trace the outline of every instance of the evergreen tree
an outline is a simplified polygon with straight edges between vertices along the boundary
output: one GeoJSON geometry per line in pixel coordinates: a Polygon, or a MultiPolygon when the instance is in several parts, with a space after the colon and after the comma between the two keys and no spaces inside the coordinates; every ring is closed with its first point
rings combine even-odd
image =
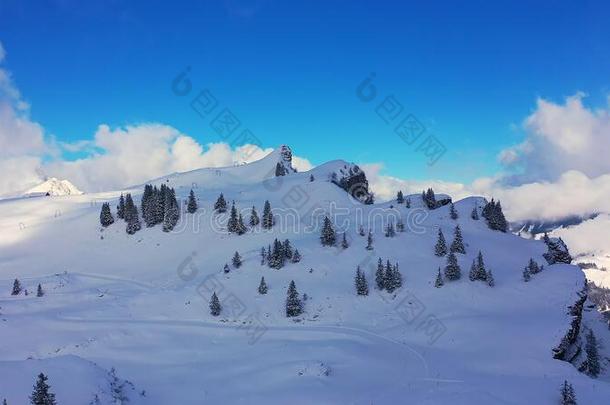
{"type": "Polygon", "coordinates": [[[299,316],[303,311],[303,305],[300,298],[295,285],[294,281],[291,281],[287,292],[286,307],[286,317],[292,317],[299,316]]]}
{"type": "Polygon", "coordinates": [[[369,230],[367,238],[367,243],[366,250],[373,250],[373,239],[371,231],[369,230]]]}
{"type": "Polygon", "coordinates": [[[282,243],[275,239],[273,245],[273,249],[268,262],[269,267],[279,269],[283,267],[285,263],[285,256],[284,247],[282,243]]]}
{"type": "Polygon", "coordinates": [[[377,269],[375,273],[375,282],[378,290],[384,290],[385,288],[385,273],[383,263],[381,258],[379,258],[378,261],[377,269]]]}
{"type": "Polygon", "coordinates": [[[109,203],[103,203],[101,208],[100,217],[100,222],[103,227],[107,227],[108,226],[114,222],[114,219],[112,215],[109,203]]]}
{"type": "Polygon", "coordinates": [[[490,287],[494,287],[495,285],[495,281],[493,277],[492,271],[493,270],[489,269],[486,274],[486,279],[487,283],[490,287]]]}
{"type": "Polygon", "coordinates": [[[368,287],[368,285],[364,272],[361,271],[359,266],[358,265],[355,280],[355,284],[357,295],[360,295],[367,296],[369,292],[368,287]]]}
{"type": "Polygon", "coordinates": [[[272,267],[271,263],[272,259],[272,250],[271,245],[268,245],[267,254],[267,263],[269,267],[272,267]]]}
{"type": "Polygon", "coordinates": [[[242,214],[241,213],[238,215],[237,226],[237,234],[240,235],[246,233],[247,229],[244,223],[242,214]]]}
{"type": "Polygon", "coordinates": [[[268,200],[266,200],[264,204],[263,214],[262,219],[262,227],[265,229],[270,229],[272,228],[274,224],[274,220],[270,204],[268,200]]]}
{"type": "Polygon", "coordinates": [[[410,208],[409,209],[411,208],[411,201],[410,197],[407,197],[406,201],[405,205],[406,203],[406,208],[410,208]]]}
{"type": "Polygon", "coordinates": [[[125,217],[125,199],[123,195],[124,194],[121,194],[119,200],[119,202],[117,206],[117,217],[121,219],[124,219],[125,217]]]}
{"type": "Polygon", "coordinates": [[[590,330],[586,336],[586,343],[585,347],[586,357],[586,368],[585,370],[588,376],[595,378],[600,374],[601,369],[596,338],[592,330],[590,330]]]}
{"type": "Polygon", "coordinates": [[[193,190],[191,189],[189,194],[187,206],[187,212],[192,214],[196,212],[198,208],[197,202],[193,190]]]}
{"type": "Polygon", "coordinates": [[[491,202],[487,203],[484,207],[482,212],[482,216],[487,220],[488,227],[493,230],[498,230],[502,232],[506,232],[508,228],[508,224],[503,213],[501,204],[498,200],[497,204],[492,198],[491,202]]]}
{"type": "Polygon", "coordinates": [[[267,257],[267,254],[264,246],[263,248],[262,246],[261,251],[261,265],[264,265],[266,261],[267,257]]]}
{"type": "Polygon", "coordinates": [[[292,259],[294,253],[290,242],[288,239],[286,239],[283,244],[283,251],[285,259],[290,260],[292,259]]]}
{"type": "Polygon", "coordinates": [[[392,266],[388,260],[386,264],[385,281],[385,287],[388,292],[392,292],[402,286],[402,276],[398,268],[398,263],[392,266]]]}
{"type": "Polygon", "coordinates": [[[573,388],[571,384],[566,381],[565,379],[561,389],[561,405],[577,405],[575,393],[573,388]]]}
{"type": "Polygon", "coordinates": [[[405,228],[404,223],[401,217],[397,221],[396,227],[396,231],[401,233],[404,232],[405,228]]]}
{"type": "Polygon", "coordinates": [[[255,206],[253,206],[251,212],[249,222],[250,226],[253,227],[257,226],[260,222],[260,220],[257,212],[255,206]]]}
{"type": "Polygon", "coordinates": [[[390,220],[387,225],[385,231],[385,236],[388,237],[394,237],[395,235],[395,231],[394,226],[392,221],[390,220]]]}
{"type": "Polygon", "coordinates": [[[404,202],[404,198],[403,194],[401,190],[399,190],[397,194],[397,204],[403,204],[404,202]]]}
{"type": "Polygon", "coordinates": [[[448,257],[447,264],[445,268],[445,275],[446,279],[451,281],[461,279],[461,270],[458,263],[457,258],[453,252],[450,252],[448,257]]]}
{"type": "Polygon", "coordinates": [[[321,233],[320,239],[323,246],[334,246],[336,242],[336,234],[332,224],[329,218],[325,215],[323,227],[321,233]]]}
{"type": "Polygon", "coordinates": [[[349,246],[348,242],[346,238],[346,234],[345,231],[342,235],[342,239],[341,246],[343,249],[347,249],[349,246]]]}
{"type": "Polygon", "coordinates": [[[126,231],[129,235],[133,234],[141,229],[141,223],[139,217],[138,210],[133,201],[131,194],[127,193],[125,200],[125,219],[127,223],[126,231]]]}
{"type": "Polygon", "coordinates": [[[140,208],[141,206],[142,217],[147,227],[150,227],[154,225],[153,207],[153,200],[152,202],[153,194],[153,189],[151,184],[145,184],[144,191],[141,198],[141,203],[140,208]]]}
{"type": "Polygon", "coordinates": [[[300,251],[299,253],[298,249],[295,249],[294,253],[293,253],[291,261],[292,263],[296,263],[300,262],[301,258],[300,251]]]}
{"type": "Polygon", "coordinates": [[[238,221],[238,215],[237,210],[235,206],[235,202],[233,200],[230,212],[230,216],[227,225],[227,229],[229,233],[237,233],[239,228],[238,221]]]}
{"type": "Polygon", "coordinates": [[[225,274],[230,272],[230,266],[229,268],[228,264],[225,264],[223,268],[223,271],[225,274]]]}
{"type": "Polygon", "coordinates": [[[217,213],[222,213],[226,212],[227,208],[227,204],[225,199],[223,195],[223,193],[221,193],[218,198],[214,205],[214,209],[215,209],[217,213]]]}
{"type": "Polygon", "coordinates": [[[232,259],[232,263],[235,268],[237,268],[241,267],[242,261],[241,257],[237,251],[236,251],[232,259]]]}
{"type": "Polygon", "coordinates": [[[442,287],[444,284],[443,279],[441,273],[440,266],[438,269],[438,273],[435,282],[435,287],[438,288],[442,287]]]}
{"type": "Polygon", "coordinates": [[[459,225],[456,225],[454,232],[454,238],[452,243],[450,247],[450,251],[454,253],[458,253],[465,254],[465,247],[464,247],[462,234],[459,225]]]}
{"type": "Polygon", "coordinates": [[[49,378],[42,373],[40,373],[37,378],[37,380],[33,388],[33,392],[29,398],[32,405],[56,405],[55,396],[50,390],[50,387],[47,382],[49,378]]]}
{"type": "Polygon", "coordinates": [[[540,271],[539,265],[531,258],[530,259],[527,266],[530,274],[533,275],[539,273],[540,271]]]}
{"type": "Polygon", "coordinates": [[[437,204],[434,192],[430,187],[427,191],[422,192],[422,199],[427,208],[431,210],[437,208],[437,204]]]}
{"type": "Polygon", "coordinates": [[[170,232],[175,226],[178,222],[179,218],[179,209],[177,201],[174,193],[172,189],[168,189],[165,196],[164,210],[163,227],[163,232],[170,232]]]}
{"type": "Polygon", "coordinates": [[[268,290],[267,284],[266,283],[264,277],[262,277],[258,288],[258,293],[262,295],[263,295],[267,294],[268,290]]]}
{"type": "Polygon", "coordinates": [[[445,239],[441,229],[439,227],[438,233],[438,237],[437,242],[435,246],[435,255],[439,257],[445,256],[447,253],[447,248],[445,239]]]}
{"type": "Polygon", "coordinates": [[[313,182],[315,179],[312,173],[309,178],[310,182],[313,182]]]}
{"type": "Polygon", "coordinates": [[[523,279],[525,282],[529,282],[531,278],[531,275],[529,270],[528,267],[525,267],[523,271],[523,279]]]}
{"type": "Polygon", "coordinates": [[[38,284],[37,289],[37,297],[41,297],[44,296],[44,292],[41,286],[41,284],[38,284]]]}
{"type": "Polygon", "coordinates": [[[458,219],[458,214],[453,203],[450,203],[450,215],[451,219],[456,220],[458,219]]]}
{"type": "Polygon", "coordinates": [[[479,216],[478,211],[476,207],[474,207],[471,213],[471,218],[474,220],[479,220],[479,216]]]}
{"type": "Polygon", "coordinates": [[[360,236],[365,236],[365,232],[363,226],[359,226],[359,228],[358,232],[360,236]]]}
{"type": "Polygon", "coordinates": [[[209,306],[210,310],[210,314],[213,316],[219,316],[222,310],[222,308],[219,300],[215,292],[214,292],[211,298],[209,306]]]}
{"type": "Polygon", "coordinates": [[[469,271],[469,279],[470,281],[474,281],[477,280],[477,267],[475,263],[475,260],[473,260],[469,271]]]}
{"type": "Polygon", "coordinates": [[[16,280],[15,278],[12,290],[11,295],[15,296],[20,294],[22,290],[22,287],[20,282],[17,278],[16,280]]]}
{"type": "Polygon", "coordinates": [[[481,251],[480,250],[477,257],[476,270],[476,279],[479,280],[486,281],[487,277],[487,273],[483,258],[481,251]]]}

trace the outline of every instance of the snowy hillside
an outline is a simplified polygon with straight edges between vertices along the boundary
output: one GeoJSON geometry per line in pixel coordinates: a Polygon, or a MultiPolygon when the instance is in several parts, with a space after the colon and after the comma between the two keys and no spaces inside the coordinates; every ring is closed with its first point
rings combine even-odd
{"type": "MultiPolygon", "coordinates": [[[[576,265],[546,263],[547,244],[491,229],[480,215],[487,201],[477,196],[454,202],[455,220],[450,203],[430,210],[419,195],[404,196],[404,201],[373,204],[364,173],[355,165],[337,159],[300,174],[291,168],[290,149],[284,146],[257,162],[245,165],[177,173],[150,181],[151,185],[174,188],[181,218],[171,232],[164,232],[160,224],[127,235],[125,221],[116,217],[119,195],[131,193],[139,211],[144,185],[105,193],[0,201],[0,336],[0,401],[6,397],[8,405],[26,403],[37,374],[44,372],[60,405],[87,404],[97,398],[101,404],[122,403],[111,395],[119,389],[133,404],[251,404],[396,404],[558,404],[561,384],[567,379],[573,386],[580,404],[604,403],[610,396],[610,373],[603,370],[596,380],[576,370],[583,360],[584,333],[592,326],[605,351],[610,341],[595,312],[582,310],[584,275],[576,265]],[[437,256],[434,249],[441,229],[449,249],[458,224],[466,253],[455,254],[462,278],[452,281],[443,275],[449,254],[437,256]],[[274,244],[276,238],[301,252],[301,261],[288,260],[277,270],[260,251],[274,244]],[[376,289],[377,259],[398,266],[403,285],[391,292],[376,289]],[[469,280],[469,269],[480,252],[496,283],[469,280]],[[296,317],[286,317],[287,289],[293,279],[304,311],[296,317]],[[266,199],[276,222],[271,229],[249,224],[253,205],[261,219],[266,199]],[[233,200],[247,227],[245,234],[227,233],[233,200]],[[322,246],[320,239],[324,216],[330,218],[337,237],[334,246],[322,246]],[[357,295],[353,280],[358,266],[367,276],[369,295],[357,295]],[[525,283],[523,270],[531,259],[545,267],[525,283]],[[100,209],[108,201],[114,222],[105,228],[100,225],[100,209]],[[216,292],[222,307],[219,317],[210,313],[209,302],[216,292]],[[227,213],[217,213],[213,206],[222,192],[227,204],[227,213]],[[191,189],[199,206],[195,213],[186,212],[191,189]],[[29,294],[10,295],[16,277],[29,294]],[[263,276],[269,291],[264,295],[257,292],[263,276]],[[238,268],[231,260],[237,250],[243,262],[238,268]],[[439,267],[445,284],[435,288],[439,267]],[[45,295],[35,296],[39,283],[45,295]]],[[[602,355],[602,367],[610,369],[602,355]]]]}

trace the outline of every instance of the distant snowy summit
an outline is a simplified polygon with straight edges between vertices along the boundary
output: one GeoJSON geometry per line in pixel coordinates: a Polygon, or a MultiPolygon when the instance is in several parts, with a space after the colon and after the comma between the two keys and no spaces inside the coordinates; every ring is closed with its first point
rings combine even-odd
{"type": "Polygon", "coordinates": [[[68,180],[61,180],[53,177],[31,188],[23,193],[24,197],[53,196],[80,195],[84,193],[81,191],[68,180]]]}

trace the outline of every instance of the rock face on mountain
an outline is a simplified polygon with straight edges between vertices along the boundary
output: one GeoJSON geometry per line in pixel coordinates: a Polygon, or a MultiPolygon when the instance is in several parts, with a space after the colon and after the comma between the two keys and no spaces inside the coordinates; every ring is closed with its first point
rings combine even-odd
{"type": "Polygon", "coordinates": [[[275,176],[283,176],[291,173],[295,173],[296,169],[293,168],[292,163],[292,152],[290,148],[286,145],[281,145],[278,150],[279,152],[279,160],[276,164],[275,171],[275,176]]]}

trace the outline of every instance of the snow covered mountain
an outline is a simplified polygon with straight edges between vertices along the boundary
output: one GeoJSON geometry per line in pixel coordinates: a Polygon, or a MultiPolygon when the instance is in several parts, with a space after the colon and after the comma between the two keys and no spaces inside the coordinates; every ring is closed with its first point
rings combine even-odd
{"type": "Polygon", "coordinates": [[[52,177],[45,181],[27,190],[22,194],[26,197],[43,196],[60,196],[77,195],[84,194],[68,180],[62,180],[52,177]]]}
{"type": "Polygon", "coordinates": [[[405,196],[403,202],[374,203],[365,174],[356,165],[337,159],[302,173],[292,169],[290,148],[282,146],[261,160],[246,165],[176,173],[149,181],[155,191],[141,206],[144,184],[122,190],[65,198],[0,200],[0,337],[0,398],[11,404],[24,404],[38,373],[44,372],[59,404],[105,403],[162,404],[238,403],[361,404],[415,403],[420,404],[559,404],[560,387],[566,379],[573,386],[580,404],[603,403],[610,395],[610,374],[603,370],[596,380],[577,370],[585,359],[585,335],[592,329],[599,340],[602,366],[608,369],[608,330],[598,313],[587,306],[584,275],[577,266],[563,263],[548,264],[543,255],[550,249],[544,242],[489,229],[483,216],[487,200],[474,196],[429,210],[420,194],[405,196]],[[166,233],[161,223],[147,227],[147,218],[156,218],[171,206],[174,194],[179,207],[179,222],[166,233]],[[123,220],[116,215],[120,196],[131,194],[139,215],[123,220]],[[287,318],[286,299],[293,280],[303,313],[287,318]],[[357,269],[365,274],[369,295],[358,295],[354,284],[357,269]],[[524,282],[524,268],[532,260],[545,267],[524,282]],[[226,230],[240,213],[246,228],[243,234],[226,230]],[[107,226],[99,225],[102,206],[110,211],[113,222],[107,226]],[[209,307],[214,293],[220,301],[220,315],[212,315],[209,307]],[[264,229],[266,200],[274,220],[271,229],[264,229]],[[455,248],[455,255],[438,249],[439,230],[445,236],[445,249],[455,248]],[[141,229],[129,236],[126,221],[141,221],[141,229]],[[219,213],[214,207],[222,192],[228,211],[219,213]],[[470,267],[481,251],[482,260],[469,279],[470,267]],[[191,189],[198,209],[187,212],[191,189]],[[15,278],[19,279],[21,292],[11,296],[15,278]],[[331,236],[328,226],[335,232],[334,243],[321,244],[331,236]],[[455,231],[458,224],[463,242],[463,254],[455,231]],[[455,273],[456,265],[461,269],[461,279],[450,280],[455,273]],[[262,277],[268,289],[264,295],[259,292],[262,277]],[[253,207],[262,221],[251,222],[253,207]],[[397,287],[396,271],[401,274],[402,285],[397,287]],[[168,189],[160,200],[162,184],[168,189]],[[39,284],[44,296],[36,296],[39,284]]]}

